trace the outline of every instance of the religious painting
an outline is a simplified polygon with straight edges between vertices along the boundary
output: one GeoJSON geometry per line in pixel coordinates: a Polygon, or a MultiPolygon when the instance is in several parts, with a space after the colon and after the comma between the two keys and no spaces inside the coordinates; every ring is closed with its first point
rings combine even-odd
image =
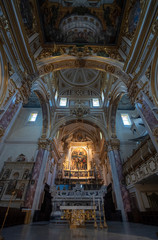
{"type": "Polygon", "coordinates": [[[25,188],[25,184],[23,183],[22,183],[17,190],[16,198],[21,199],[22,199],[25,188]]]}
{"type": "Polygon", "coordinates": [[[27,179],[29,176],[29,169],[26,169],[23,175],[22,179],[27,179]]]}
{"type": "Polygon", "coordinates": [[[4,183],[0,183],[0,196],[2,192],[4,187],[4,183]]]}
{"type": "Polygon", "coordinates": [[[129,13],[128,22],[129,33],[131,33],[132,34],[136,29],[139,19],[141,11],[140,2],[141,1],[137,0],[134,5],[131,9],[129,13]]]}
{"type": "Polygon", "coordinates": [[[10,180],[7,188],[5,194],[8,195],[12,195],[15,190],[17,184],[17,180],[15,178],[14,180],[10,180]]]}
{"type": "Polygon", "coordinates": [[[83,148],[75,148],[77,149],[73,150],[71,157],[71,170],[87,170],[87,153],[85,149],[83,148]]]}
{"type": "Polygon", "coordinates": [[[33,27],[33,15],[31,2],[28,0],[29,1],[24,0],[20,0],[20,9],[23,21],[23,22],[28,29],[31,30],[33,27]]]}
{"type": "Polygon", "coordinates": [[[112,45],[117,44],[117,41],[120,29],[122,18],[126,0],[116,0],[109,4],[101,3],[99,0],[98,4],[91,4],[91,1],[87,0],[82,1],[74,0],[68,4],[64,1],[62,2],[58,0],[50,1],[52,0],[37,0],[38,12],[39,17],[41,21],[43,34],[43,38],[45,43],[69,44],[93,44],[112,45]]]}
{"type": "Polygon", "coordinates": [[[7,180],[9,177],[11,173],[11,170],[10,169],[6,169],[2,177],[2,180],[7,180]]]}

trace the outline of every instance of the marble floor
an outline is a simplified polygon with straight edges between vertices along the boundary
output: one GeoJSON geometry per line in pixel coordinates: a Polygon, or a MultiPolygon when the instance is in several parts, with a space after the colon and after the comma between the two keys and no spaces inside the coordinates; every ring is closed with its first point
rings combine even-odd
{"type": "Polygon", "coordinates": [[[93,229],[93,227],[89,227],[78,229],[69,229],[69,227],[65,225],[55,225],[51,223],[43,222],[30,225],[24,225],[11,227],[3,229],[2,235],[5,240],[54,240],[52,239],[59,240],[72,240],[70,239],[79,240],[86,240],[84,239],[91,240],[141,240],[158,239],[156,232],[158,232],[158,227],[132,223],[110,222],[108,222],[108,230],[104,229],[103,230],[99,229],[93,229]]]}

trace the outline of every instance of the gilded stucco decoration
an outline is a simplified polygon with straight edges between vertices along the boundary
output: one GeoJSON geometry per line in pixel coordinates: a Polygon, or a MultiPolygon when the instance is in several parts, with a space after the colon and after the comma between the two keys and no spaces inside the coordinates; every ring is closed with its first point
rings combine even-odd
{"type": "Polygon", "coordinates": [[[84,106],[77,106],[79,107],[74,107],[74,108],[70,110],[70,114],[74,115],[78,118],[81,118],[86,115],[90,113],[90,109],[84,106]]]}
{"type": "Polygon", "coordinates": [[[152,97],[157,107],[158,105],[158,47],[157,50],[156,50],[152,65],[151,72],[151,87],[152,97]]]}
{"type": "Polygon", "coordinates": [[[0,106],[2,105],[4,100],[6,96],[8,83],[8,66],[6,57],[3,46],[3,43],[0,38],[0,106]]]}
{"type": "Polygon", "coordinates": [[[41,60],[38,61],[38,65],[39,75],[42,76],[52,71],[63,70],[61,69],[78,68],[85,68],[94,69],[110,73],[115,76],[121,78],[121,80],[125,82],[126,83],[128,82],[130,78],[122,69],[122,64],[118,64],[118,62],[114,60],[106,58],[98,57],[99,56],[93,57],[80,58],[61,56],[57,56],[59,57],[52,57],[47,59],[49,63],[47,63],[46,59],[44,62],[41,60]]]}
{"type": "Polygon", "coordinates": [[[119,52],[117,47],[106,47],[87,45],[83,47],[80,46],[80,47],[72,45],[73,46],[66,46],[53,44],[52,48],[48,48],[48,47],[43,49],[36,59],[37,60],[43,59],[44,58],[56,56],[60,56],[64,54],[67,55],[74,56],[80,58],[86,57],[89,56],[95,56],[106,57],[110,58],[115,59],[122,62],[124,61],[119,52]]]}
{"type": "Polygon", "coordinates": [[[40,138],[38,142],[38,145],[39,149],[43,149],[46,150],[50,147],[50,143],[51,143],[49,139],[41,138],[40,138]]]}
{"type": "Polygon", "coordinates": [[[123,25],[121,30],[121,35],[126,37],[130,40],[132,40],[134,36],[135,31],[138,23],[141,11],[141,7],[140,2],[139,0],[128,0],[126,4],[125,12],[125,16],[123,21],[123,25]]]}

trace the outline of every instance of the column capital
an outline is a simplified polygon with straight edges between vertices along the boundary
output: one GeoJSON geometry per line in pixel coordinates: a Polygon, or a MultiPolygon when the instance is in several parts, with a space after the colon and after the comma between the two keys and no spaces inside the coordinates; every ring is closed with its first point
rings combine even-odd
{"type": "Polygon", "coordinates": [[[38,141],[38,148],[40,149],[41,148],[45,150],[48,150],[50,145],[50,140],[45,138],[40,138],[38,141]]]}
{"type": "Polygon", "coordinates": [[[111,138],[108,142],[108,151],[119,150],[120,143],[119,139],[115,138],[111,138]]]}

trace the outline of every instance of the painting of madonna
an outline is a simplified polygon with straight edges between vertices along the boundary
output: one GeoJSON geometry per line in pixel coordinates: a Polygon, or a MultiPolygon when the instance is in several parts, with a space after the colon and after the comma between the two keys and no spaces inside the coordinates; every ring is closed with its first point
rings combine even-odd
{"type": "Polygon", "coordinates": [[[71,170],[87,170],[87,153],[85,149],[83,148],[77,148],[72,152],[71,159],[71,170]]]}

